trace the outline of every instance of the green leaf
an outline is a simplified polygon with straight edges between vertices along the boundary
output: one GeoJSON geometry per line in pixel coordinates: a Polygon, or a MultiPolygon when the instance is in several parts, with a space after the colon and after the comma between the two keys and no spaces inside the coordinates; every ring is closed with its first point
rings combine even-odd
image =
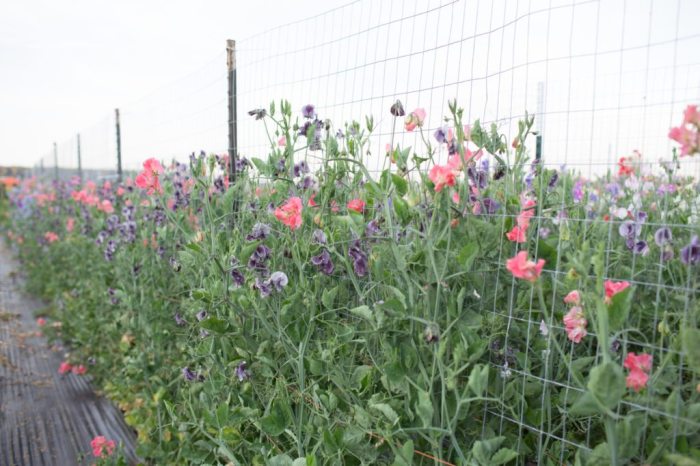
{"type": "Polygon", "coordinates": [[[393,424],[397,422],[399,417],[393,408],[389,405],[385,403],[370,403],[369,406],[370,409],[377,411],[381,413],[393,424]]]}
{"type": "Polygon", "coordinates": [[[590,377],[587,386],[592,396],[603,406],[610,409],[615,407],[625,393],[625,377],[621,368],[618,364],[611,362],[607,362],[593,368],[590,373],[590,377]]]}
{"type": "Polygon", "coordinates": [[[423,427],[427,427],[432,425],[434,409],[430,395],[425,390],[420,390],[418,393],[418,401],[415,407],[415,411],[418,416],[422,421],[423,427]]]}
{"type": "Polygon", "coordinates": [[[414,445],[412,440],[408,440],[399,450],[395,458],[394,462],[392,466],[413,466],[414,445]]]}
{"type": "Polygon", "coordinates": [[[268,466],[294,466],[294,463],[291,458],[286,454],[281,454],[276,456],[269,459],[267,463],[268,466]]]}
{"type": "Polygon", "coordinates": [[[501,448],[491,457],[490,461],[490,465],[500,465],[505,464],[509,462],[518,457],[518,453],[516,451],[506,448],[501,448]]]}
{"type": "Polygon", "coordinates": [[[205,329],[212,331],[216,333],[221,334],[225,333],[228,328],[229,324],[226,320],[212,316],[200,322],[200,326],[205,329]]]}
{"type": "Polygon", "coordinates": [[[612,297],[612,300],[608,308],[610,330],[614,331],[622,329],[628,317],[631,306],[634,293],[632,287],[629,287],[618,293],[612,297]]]}
{"type": "Polygon", "coordinates": [[[288,404],[284,401],[278,399],[273,402],[273,404],[269,414],[261,419],[261,429],[272,436],[278,436],[282,434],[291,422],[291,413],[288,404]]]}
{"type": "Polygon", "coordinates": [[[397,192],[400,196],[404,196],[406,193],[408,189],[408,183],[405,179],[400,176],[396,174],[392,174],[391,176],[393,183],[396,188],[397,192]]]}
{"type": "Polygon", "coordinates": [[[468,382],[468,386],[471,390],[476,396],[482,396],[484,393],[488,385],[489,371],[489,367],[485,365],[483,366],[477,365],[472,368],[470,373],[468,382]]]}
{"type": "Polygon", "coordinates": [[[334,309],[334,304],[338,291],[338,286],[330,289],[326,288],[323,291],[321,301],[324,307],[329,310],[334,309]]]}
{"type": "Polygon", "coordinates": [[[466,270],[470,270],[473,262],[478,255],[479,251],[478,243],[468,243],[460,249],[457,259],[460,265],[466,270]]]}
{"type": "Polygon", "coordinates": [[[504,435],[486,440],[480,440],[473,443],[472,450],[472,454],[473,456],[481,466],[486,466],[490,465],[491,457],[498,449],[505,439],[504,435]]]}
{"type": "Polygon", "coordinates": [[[350,313],[365,319],[371,322],[373,322],[373,314],[370,308],[366,305],[362,305],[354,308],[350,310],[350,313]]]}
{"type": "Polygon", "coordinates": [[[681,330],[681,339],[683,350],[686,354],[690,368],[695,372],[700,373],[700,329],[690,327],[686,325],[681,330]]]}
{"type": "Polygon", "coordinates": [[[211,295],[207,290],[203,289],[196,289],[191,291],[191,295],[193,299],[201,301],[208,303],[211,303],[212,299],[211,295]]]}
{"type": "Polygon", "coordinates": [[[665,458],[672,464],[676,466],[700,466],[700,461],[694,459],[689,457],[678,454],[672,453],[666,455],[665,458]]]}

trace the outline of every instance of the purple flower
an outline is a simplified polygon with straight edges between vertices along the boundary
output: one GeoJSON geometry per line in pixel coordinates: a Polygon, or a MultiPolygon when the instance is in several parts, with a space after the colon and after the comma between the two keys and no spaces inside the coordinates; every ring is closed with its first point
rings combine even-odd
{"type": "Polygon", "coordinates": [[[187,323],[188,322],[184,319],[182,317],[179,312],[174,314],[174,319],[176,323],[176,325],[182,327],[186,325],[187,323]]]}
{"type": "Polygon", "coordinates": [[[200,310],[196,315],[197,320],[200,321],[205,320],[208,315],[207,311],[205,310],[200,310]]]}
{"type": "Polygon", "coordinates": [[[487,214],[492,215],[496,213],[500,208],[501,206],[498,202],[493,199],[489,198],[484,198],[481,202],[483,207],[487,214]]]}
{"type": "Polygon", "coordinates": [[[558,182],[559,176],[558,172],[554,171],[548,183],[548,187],[550,190],[555,188],[558,182]]]}
{"type": "Polygon", "coordinates": [[[365,234],[368,236],[376,236],[380,234],[381,230],[379,226],[379,221],[376,219],[374,219],[369,222],[368,223],[365,230],[365,234]]]}
{"type": "Polygon", "coordinates": [[[575,203],[580,203],[582,200],[584,196],[583,186],[583,182],[581,181],[577,181],[572,189],[572,196],[575,203]]]}
{"type": "Polygon", "coordinates": [[[234,285],[239,288],[244,285],[245,281],[245,277],[244,276],[240,270],[233,268],[230,273],[234,285]]]}
{"type": "Polygon", "coordinates": [[[606,191],[610,194],[612,198],[616,198],[619,194],[621,189],[619,184],[615,183],[611,183],[607,185],[606,186],[606,191]]]}
{"type": "Polygon", "coordinates": [[[249,378],[250,374],[248,370],[247,369],[247,365],[246,361],[242,361],[236,368],[235,371],[235,375],[238,379],[241,382],[249,378]]]}
{"type": "Polygon", "coordinates": [[[264,298],[268,297],[272,291],[272,287],[271,283],[267,280],[263,280],[259,277],[256,277],[254,287],[259,290],[261,297],[264,298]]]}
{"type": "Polygon", "coordinates": [[[636,222],[641,225],[642,224],[646,222],[647,218],[648,217],[646,212],[642,211],[638,211],[636,215],[636,222]]]}
{"type": "Polygon", "coordinates": [[[550,229],[546,227],[541,227],[539,230],[539,237],[543,239],[545,239],[549,236],[550,232],[550,229]]]}
{"type": "Polygon", "coordinates": [[[197,381],[201,382],[205,380],[204,379],[203,375],[194,372],[188,367],[184,367],[182,370],[183,376],[186,381],[190,382],[197,381]]]}
{"type": "Polygon", "coordinates": [[[307,174],[309,172],[309,168],[307,163],[303,160],[298,163],[294,165],[293,169],[295,177],[299,177],[303,174],[307,174]]]}
{"type": "Polygon", "coordinates": [[[361,277],[367,275],[368,271],[368,261],[367,254],[361,249],[360,240],[353,240],[350,245],[348,250],[348,254],[353,262],[353,267],[356,274],[361,277]]]}
{"type": "Polygon", "coordinates": [[[288,278],[285,273],[280,271],[275,271],[277,272],[273,272],[268,280],[275,288],[279,293],[288,283],[288,278]]]}
{"type": "Polygon", "coordinates": [[[312,256],[310,260],[312,264],[316,266],[326,275],[331,275],[334,270],[334,266],[332,262],[329,252],[324,248],[320,255],[312,256]]]}
{"type": "Polygon", "coordinates": [[[672,234],[671,230],[667,227],[661,227],[656,231],[654,236],[655,242],[660,247],[668,243],[672,240],[672,234]]]}
{"type": "Polygon", "coordinates": [[[635,243],[633,248],[633,252],[636,254],[640,254],[644,256],[648,254],[649,250],[647,242],[642,240],[635,243]]]}
{"type": "Polygon", "coordinates": [[[257,120],[263,119],[266,115],[267,114],[266,109],[253,109],[255,110],[248,111],[248,114],[255,117],[256,121],[257,120]]]}
{"type": "Polygon", "coordinates": [[[436,130],[433,135],[436,140],[439,144],[442,144],[446,142],[446,134],[447,132],[445,127],[441,127],[436,130]]]}
{"type": "Polygon", "coordinates": [[[405,111],[403,106],[400,100],[398,100],[391,106],[390,111],[390,112],[393,116],[397,117],[400,117],[405,115],[405,111]]]}
{"type": "Polygon", "coordinates": [[[246,241],[262,240],[268,237],[269,233],[270,235],[271,227],[267,224],[259,222],[253,226],[250,234],[246,236],[246,241]]]}
{"type": "Polygon", "coordinates": [[[325,234],[322,230],[318,229],[314,230],[314,231],[312,235],[312,242],[316,244],[323,245],[327,244],[327,238],[325,234]]]}
{"type": "Polygon", "coordinates": [[[694,265],[700,261],[700,240],[698,236],[694,235],[689,243],[686,247],[682,248],[680,254],[682,262],[687,265],[694,265]]]}
{"type": "Polygon", "coordinates": [[[315,118],[316,115],[315,110],[315,106],[311,104],[308,104],[302,107],[302,114],[304,118],[311,119],[315,118]]]}
{"type": "Polygon", "coordinates": [[[270,248],[263,244],[260,244],[251,255],[249,259],[248,266],[251,269],[253,269],[259,272],[267,272],[267,267],[266,263],[270,256],[271,252],[270,248]]]}
{"type": "Polygon", "coordinates": [[[618,229],[619,233],[622,237],[629,238],[633,238],[637,236],[639,232],[637,224],[631,220],[627,220],[622,222],[618,229]]]}

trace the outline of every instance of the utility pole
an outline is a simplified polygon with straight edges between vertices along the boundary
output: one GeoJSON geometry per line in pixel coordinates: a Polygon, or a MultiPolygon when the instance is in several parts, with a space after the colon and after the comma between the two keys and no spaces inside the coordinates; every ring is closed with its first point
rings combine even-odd
{"type": "Polygon", "coordinates": [[[229,145],[228,149],[229,161],[229,178],[230,182],[235,182],[237,175],[237,170],[236,166],[237,158],[237,100],[236,77],[236,63],[235,40],[228,39],[226,48],[227,54],[228,82],[228,139],[229,145]]]}
{"type": "Polygon", "coordinates": [[[118,107],[115,111],[116,133],[116,139],[117,161],[117,179],[120,184],[122,180],[122,166],[121,143],[120,118],[119,110],[118,107]]]}
{"type": "Polygon", "coordinates": [[[81,153],[81,145],[80,134],[78,133],[76,138],[77,144],[77,155],[78,171],[78,175],[81,182],[81,184],[83,179],[82,174],[81,153]]]}

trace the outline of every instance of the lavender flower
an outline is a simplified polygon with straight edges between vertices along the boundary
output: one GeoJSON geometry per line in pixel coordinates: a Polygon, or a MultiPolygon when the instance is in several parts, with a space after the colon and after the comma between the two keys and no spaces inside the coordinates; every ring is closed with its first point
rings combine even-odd
{"type": "Polygon", "coordinates": [[[348,250],[348,254],[353,262],[353,267],[356,274],[361,277],[367,275],[368,271],[368,261],[367,254],[361,249],[361,245],[359,240],[353,240],[350,245],[348,250]]]}
{"type": "Polygon", "coordinates": [[[302,108],[302,114],[304,118],[311,119],[315,118],[316,115],[315,110],[315,106],[311,104],[308,104],[303,107],[302,108]]]}
{"type": "Polygon", "coordinates": [[[575,203],[580,203],[583,199],[584,196],[583,183],[582,181],[577,181],[572,189],[572,196],[575,203]]]}
{"type": "Polygon", "coordinates": [[[669,227],[661,227],[656,231],[654,236],[655,242],[659,247],[663,246],[668,243],[672,240],[672,233],[669,227]]]}
{"type": "Polygon", "coordinates": [[[700,240],[698,236],[694,235],[691,240],[689,244],[685,247],[681,249],[680,256],[682,262],[687,265],[694,265],[700,262],[700,240]]]}
{"type": "Polygon", "coordinates": [[[312,234],[312,242],[316,244],[323,245],[327,244],[327,238],[325,234],[322,230],[318,229],[316,229],[312,234]]]}
{"type": "Polygon", "coordinates": [[[447,133],[446,128],[442,127],[436,130],[433,135],[436,140],[439,144],[442,144],[446,142],[447,138],[447,133]]]}
{"type": "Polygon", "coordinates": [[[301,175],[309,173],[309,168],[308,164],[304,161],[303,160],[293,166],[294,177],[300,177],[301,175]]]}
{"type": "Polygon", "coordinates": [[[396,117],[400,117],[405,115],[405,111],[403,106],[400,100],[398,100],[391,106],[390,111],[391,115],[392,115],[396,117]]]}
{"type": "Polygon", "coordinates": [[[274,287],[279,293],[288,283],[288,278],[285,273],[280,271],[275,271],[277,272],[273,272],[268,280],[274,287]]]}
{"type": "Polygon", "coordinates": [[[312,264],[316,266],[326,275],[331,275],[334,270],[334,265],[332,262],[329,252],[324,248],[320,255],[312,256],[310,260],[312,264]]]}
{"type": "Polygon", "coordinates": [[[265,223],[257,222],[253,227],[250,234],[246,236],[246,241],[262,240],[268,237],[271,231],[271,227],[265,223]]]}
{"type": "Polygon", "coordinates": [[[176,325],[182,327],[186,325],[187,325],[187,321],[183,318],[179,312],[176,312],[174,315],[174,319],[176,323],[176,325]]]}
{"type": "Polygon", "coordinates": [[[246,361],[242,361],[236,368],[235,371],[235,375],[238,379],[241,382],[249,378],[250,378],[250,374],[248,370],[247,369],[247,365],[246,361]]]}

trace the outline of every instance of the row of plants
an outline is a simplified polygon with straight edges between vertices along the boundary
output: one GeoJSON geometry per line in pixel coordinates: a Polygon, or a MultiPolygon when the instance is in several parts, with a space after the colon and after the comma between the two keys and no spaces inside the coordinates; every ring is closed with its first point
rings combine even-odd
{"type": "Polygon", "coordinates": [[[11,193],[12,217],[6,232],[26,270],[28,289],[52,303],[42,317],[45,331],[72,348],[62,370],[66,377],[88,375],[125,413],[126,420],[138,433],[139,455],[151,464],[391,465],[608,464],[700,464],[700,346],[698,180],[684,175],[683,162],[700,148],[697,107],[690,105],[670,136],[681,144],[681,155],[655,166],[633,152],[604,176],[587,180],[574,171],[532,160],[526,146],[534,119],[520,121],[516,135],[506,138],[495,125],[466,124],[456,103],[451,103],[443,127],[427,135],[423,108],[407,113],[399,101],[388,109],[396,131],[415,132],[419,147],[403,147],[391,135],[382,172],[371,174],[362,162],[371,156],[372,117],[338,126],[320,118],[311,104],[295,115],[288,101],[249,112],[269,135],[268,157],[235,160],[231,167],[227,156],[193,154],[187,164],[147,160],[137,178],[120,183],[48,182],[29,178],[11,193]]]}

